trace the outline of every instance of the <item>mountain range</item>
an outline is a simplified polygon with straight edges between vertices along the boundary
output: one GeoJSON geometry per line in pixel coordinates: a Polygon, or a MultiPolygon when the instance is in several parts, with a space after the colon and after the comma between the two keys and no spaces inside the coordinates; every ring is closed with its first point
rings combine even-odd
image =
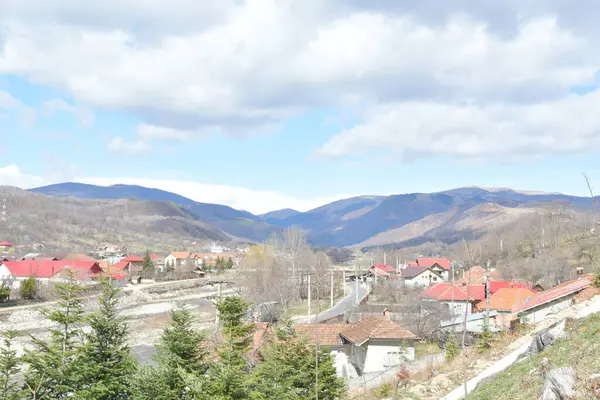
{"type": "Polygon", "coordinates": [[[188,218],[202,224],[206,237],[238,239],[261,242],[271,234],[290,226],[296,226],[306,231],[309,241],[316,245],[343,247],[352,246],[410,245],[428,241],[452,242],[462,237],[475,237],[486,233],[492,225],[496,229],[500,226],[512,223],[523,216],[536,212],[550,203],[558,203],[581,209],[589,208],[591,204],[590,198],[562,194],[521,191],[504,188],[465,187],[434,193],[416,193],[385,196],[360,196],[333,202],[305,212],[288,209],[279,210],[259,215],[222,205],[197,202],[185,197],[166,191],[132,185],[99,186],[70,182],[30,189],[29,192],[55,197],[103,200],[136,199],[151,202],[169,202],[188,214],[188,218]]]}

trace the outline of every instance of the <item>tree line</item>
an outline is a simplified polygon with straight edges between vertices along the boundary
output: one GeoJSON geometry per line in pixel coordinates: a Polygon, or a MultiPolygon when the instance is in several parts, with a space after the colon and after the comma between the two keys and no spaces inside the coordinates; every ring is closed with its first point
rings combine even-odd
{"type": "Polygon", "coordinates": [[[205,332],[193,329],[194,315],[182,304],[171,311],[171,320],[158,341],[153,363],[139,363],[133,356],[128,343],[131,333],[126,319],[118,313],[119,290],[106,281],[102,282],[96,311],[88,315],[84,309],[80,294],[82,288],[72,281],[55,284],[61,300],[54,306],[43,312],[44,317],[53,322],[48,340],[31,334],[31,345],[19,356],[15,341],[20,333],[4,329],[0,346],[0,400],[34,399],[133,400],[167,400],[172,399],[201,400],[262,400],[271,399],[294,400],[314,399],[331,400],[343,398],[346,390],[342,379],[337,377],[332,358],[328,353],[316,350],[306,339],[297,335],[291,324],[285,323],[276,328],[276,338],[262,348],[258,355],[252,353],[255,325],[247,321],[248,305],[240,296],[221,298],[216,305],[220,323],[211,340],[205,332]]]}

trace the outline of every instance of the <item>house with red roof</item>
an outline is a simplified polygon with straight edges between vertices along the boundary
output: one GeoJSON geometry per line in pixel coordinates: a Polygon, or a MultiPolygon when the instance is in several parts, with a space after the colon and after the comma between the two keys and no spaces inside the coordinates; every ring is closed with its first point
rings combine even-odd
{"type": "Polygon", "coordinates": [[[415,262],[408,262],[405,267],[426,267],[431,269],[431,271],[441,276],[444,280],[448,280],[450,276],[451,267],[451,263],[449,259],[444,258],[418,257],[415,262]]]}
{"type": "Polygon", "coordinates": [[[440,302],[447,305],[450,311],[455,315],[463,315],[465,311],[469,314],[477,311],[477,304],[485,299],[485,286],[481,285],[453,284],[449,282],[441,282],[433,285],[423,291],[419,296],[421,299],[440,302]]]}
{"type": "Polygon", "coordinates": [[[30,277],[34,277],[38,282],[47,283],[66,281],[70,274],[77,280],[82,282],[91,281],[97,274],[103,272],[97,261],[80,261],[58,260],[22,260],[18,261],[8,261],[0,263],[0,281],[12,283],[13,290],[20,288],[20,282],[30,277]]]}
{"type": "Polygon", "coordinates": [[[565,282],[552,288],[532,295],[515,304],[512,309],[513,314],[517,315],[522,323],[529,324],[535,324],[543,320],[549,315],[554,314],[571,306],[576,295],[592,285],[591,280],[586,277],[582,277],[578,279],[565,282]]]}
{"type": "Polygon", "coordinates": [[[7,252],[15,251],[14,250],[14,244],[8,241],[4,241],[0,242],[0,251],[7,252]]]}

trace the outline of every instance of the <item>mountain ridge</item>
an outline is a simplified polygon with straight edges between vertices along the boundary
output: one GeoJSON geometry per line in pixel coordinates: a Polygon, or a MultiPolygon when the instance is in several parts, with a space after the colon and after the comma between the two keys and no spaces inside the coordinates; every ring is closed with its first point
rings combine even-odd
{"type": "Polygon", "coordinates": [[[510,211],[526,208],[537,208],[550,203],[566,204],[576,208],[588,208],[591,204],[591,198],[567,195],[559,193],[526,191],[503,188],[461,187],[433,193],[408,193],[385,196],[367,195],[338,200],[304,212],[291,209],[277,210],[258,215],[223,205],[197,202],[186,197],[162,190],[133,185],[100,186],[69,182],[31,189],[30,191],[58,197],[75,197],[95,199],[139,198],[143,200],[168,201],[181,205],[204,223],[230,236],[257,242],[263,241],[272,233],[291,226],[296,226],[306,231],[309,241],[316,245],[341,247],[375,243],[382,245],[399,242],[421,240],[453,240],[461,226],[477,226],[478,232],[460,232],[464,235],[478,235],[482,228],[472,215],[479,215],[484,219],[488,217],[478,207],[489,203],[500,207],[497,212],[515,215],[528,213],[510,211]],[[407,226],[413,226],[421,221],[432,220],[433,216],[443,219],[443,226],[407,239],[406,232],[395,238],[394,233],[407,226]],[[472,222],[463,223],[466,217],[472,222]]]}

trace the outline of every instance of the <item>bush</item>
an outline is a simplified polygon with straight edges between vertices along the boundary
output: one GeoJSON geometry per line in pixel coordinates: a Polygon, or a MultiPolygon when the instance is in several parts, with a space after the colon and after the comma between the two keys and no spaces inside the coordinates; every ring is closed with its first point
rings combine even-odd
{"type": "Polygon", "coordinates": [[[9,299],[10,295],[10,287],[4,283],[3,282],[0,286],[0,302],[4,302],[9,299]]]}
{"type": "Polygon", "coordinates": [[[34,300],[37,296],[37,282],[33,276],[21,282],[20,291],[21,298],[27,300],[34,300]]]}
{"type": "Polygon", "coordinates": [[[446,353],[445,357],[447,361],[451,361],[455,359],[459,355],[461,350],[454,332],[448,332],[445,345],[446,353]]]}

